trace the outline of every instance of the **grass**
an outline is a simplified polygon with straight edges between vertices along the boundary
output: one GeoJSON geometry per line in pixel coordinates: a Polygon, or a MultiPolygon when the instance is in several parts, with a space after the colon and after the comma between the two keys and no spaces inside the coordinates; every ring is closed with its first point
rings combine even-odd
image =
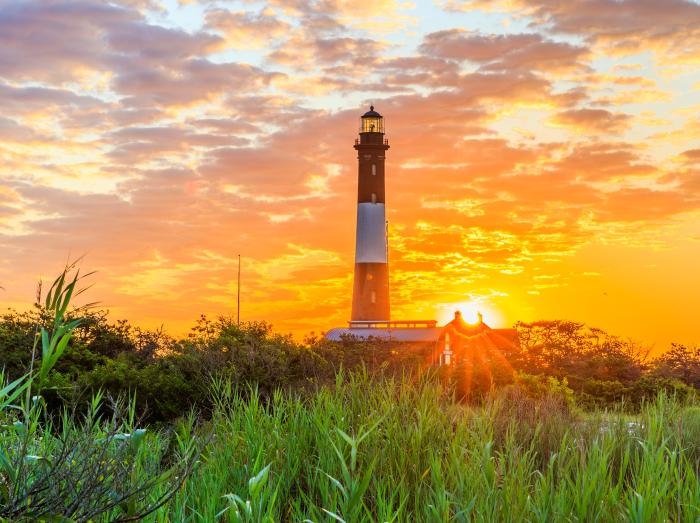
{"type": "Polygon", "coordinates": [[[222,383],[216,384],[217,407],[211,420],[192,432],[192,423],[184,437],[196,438],[197,431],[214,434],[196,470],[169,504],[152,516],[151,521],[432,521],[569,521],[700,522],[700,439],[698,406],[681,406],[675,399],[661,396],[634,420],[608,413],[577,414],[555,398],[532,400],[514,390],[497,392],[478,407],[459,406],[434,380],[386,380],[359,373],[338,377],[335,387],[305,398],[277,394],[265,405],[253,390],[244,395],[222,383]]]}
{"type": "Polygon", "coordinates": [[[140,517],[156,522],[232,522],[323,521],[351,522],[460,521],[700,522],[700,407],[661,394],[635,417],[607,412],[577,412],[569,397],[554,389],[534,399],[518,388],[507,387],[491,393],[477,407],[458,404],[435,376],[397,379],[370,375],[365,371],[338,375],[334,386],[304,395],[278,392],[264,402],[256,390],[234,388],[230,381],[213,381],[214,408],[209,420],[198,423],[192,412],[168,430],[146,430],[135,427],[132,401],[125,420],[100,414],[102,403],[98,394],[84,418],[66,413],[58,423],[50,419],[41,396],[43,382],[65,348],[76,324],[63,318],[79,277],[67,278],[70,267],[55,281],[46,298],[46,308],[55,315],[52,329],[37,330],[33,354],[41,347],[41,358],[28,374],[8,384],[0,372],[0,521],[133,521],[140,517]]]}

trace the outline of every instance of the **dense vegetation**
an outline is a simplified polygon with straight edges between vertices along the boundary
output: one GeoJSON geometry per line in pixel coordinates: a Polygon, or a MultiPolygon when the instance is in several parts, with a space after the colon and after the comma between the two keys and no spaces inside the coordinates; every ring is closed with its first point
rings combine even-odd
{"type": "Polygon", "coordinates": [[[696,521],[700,516],[700,407],[684,405],[663,395],[645,407],[635,419],[600,413],[583,414],[572,409],[558,392],[546,392],[536,399],[512,385],[491,394],[478,407],[454,403],[448,390],[432,380],[378,379],[361,372],[338,378],[335,385],[307,398],[278,394],[267,404],[256,394],[244,397],[224,384],[219,390],[211,428],[217,436],[210,444],[192,478],[160,514],[162,521],[211,521],[227,507],[231,521],[417,521],[436,522],[459,521],[696,521]]]}
{"type": "Polygon", "coordinates": [[[336,344],[311,335],[302,343],[277,335],[264,323],[236,325],[226,318],[211,321],[203,317],[184,340],[106,320],[105,313],[67,309],[77,281],[62,274],[39,307],[28,313],[7,312],[0,325],[0,521],[218,521],[631,521],[698,521],[700,517],[700,350],[677,345],[651,361],[637,344],[576,323],[561,321],[519,324],[521,347],[508,353],[477,354],[465,359],[455,368],[430,368],[430,347],[402,346],[383,342],[348,339],[336,344]]]}
{"type": "MultiPolygon", "coordinates": [[[[50,372],[44,394],[51,408],[64,404],[87,404],[94,393],[101,391],[112,398],[135,393],[137,412],[151,422],[177,419],[194,406],[203,411],[211,410],[210,382],[212,374],[229,379],[236,385],[256,385],[262,396],[267,397],[278,388],[310,391],[321,385],[331,383],[340,367],[348,370],[364,366],[372,373],[399,374],[404,370],[424,370],[430,363],[430,347],[414,347],[377,341],[346,340],[335,344],[312,335],[300,343],[287,336],[275,335],[267,323],[246,323],[239,326],[229,318],[208,319],[202,315],[188,336],[176,340],[160,330],[147,332],[124,321],[110,322],[103,311],[81,311],[82,322],[78,325],[62,357],[50,372]]],[[[521,347],[512,353],[491,355],[474,361],[465,361],[471,377],[469,383],[459,383],[465,369],[456,369],[449,377],[461,397],[479,398],[491,388],[516,382],[546,383],[549,377],[565,383],[574,392],[579,403],[588,407],[609,407],[624,402],[632,412],[643,399],[653,398],[661,390],[684,396],[693,395],[700,386],[700,349],[677,345],[657,358],[648,359],[644,348],[633,342],[568,320],[517,324],[521,347]]],[[[48,326],[51,320],[41,308],[22,313],[9,311],[0,317],[0,366],[13,380],[29,368],[36,324],[48,326]]]]}

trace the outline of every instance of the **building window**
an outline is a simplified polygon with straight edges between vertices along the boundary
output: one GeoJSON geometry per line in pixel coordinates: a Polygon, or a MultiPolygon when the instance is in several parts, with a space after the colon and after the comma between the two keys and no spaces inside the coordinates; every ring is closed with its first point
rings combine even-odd
{"type": "Polygon", "coordinates": [[[372,175],[376,175],[376,166],[377,165],[373,164],[371,166],[371,173],[372,175]]]}
{"type": "Polygon", "coordinates": [[[373,291],[371,293],[371,303],[376,303],[376,293],[377,292],[373,291]]]}
{"type": "Polygon", "coordinates": [[[377,198],[376,193],[372,193],[371,198],[372,203],[377,203],[377,198]]]}

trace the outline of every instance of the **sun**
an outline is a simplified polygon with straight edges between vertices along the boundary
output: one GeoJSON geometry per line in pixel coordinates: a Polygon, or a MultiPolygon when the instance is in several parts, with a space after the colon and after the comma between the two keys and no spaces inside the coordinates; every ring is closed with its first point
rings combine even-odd
{"type": "Polygon", "coordinates": [[[437,319],[440,324],[445,324],[452,320],[456,311],[460,311],[464,320],[468,323],[475,324],[479,322],[479,314],[481,314],[484,322],[493,327],[501,323],[501,315],[497,309],[488,302],[482,301],[472,300],[448,304],[444,304],[437,307],[437,319]]]}
{"type": "Polygon", "coordinates": [[[477,303],[473,302],[465,302],[457,305],[456,311],[457,310],[461,311],[463,318],[466,322],[474,324],[478,322],[478,317],[480,310],[477,303]]]}

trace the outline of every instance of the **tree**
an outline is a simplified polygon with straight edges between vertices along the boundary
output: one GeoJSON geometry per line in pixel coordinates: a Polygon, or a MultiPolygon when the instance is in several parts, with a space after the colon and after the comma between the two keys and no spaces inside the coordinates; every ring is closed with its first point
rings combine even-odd
{"type": "Polygon", "coordinates": [[[631,340],[612,335],[600,329],[589,327],[582,323],[562,320],[527,323],[520,322],[516,326],[519,335],[520,351],[512,355],[512,365],[517,369],[530,374],[547,374],[561,379],[566,377],[574,390],[581,391],[587,381],[594,380],[598,382],[618,382],[623,385],[630,384],[641,378],[647,368],[646,362],[648,349],[631,340]]]}
{"type": "Polygon", "coordinates": [[[681,344],[673,343],[670,349],[652,362],[653,374],[657,376],[677,379],[690,386],[700,389],[700,346],[691,347],[681,344]]]}

